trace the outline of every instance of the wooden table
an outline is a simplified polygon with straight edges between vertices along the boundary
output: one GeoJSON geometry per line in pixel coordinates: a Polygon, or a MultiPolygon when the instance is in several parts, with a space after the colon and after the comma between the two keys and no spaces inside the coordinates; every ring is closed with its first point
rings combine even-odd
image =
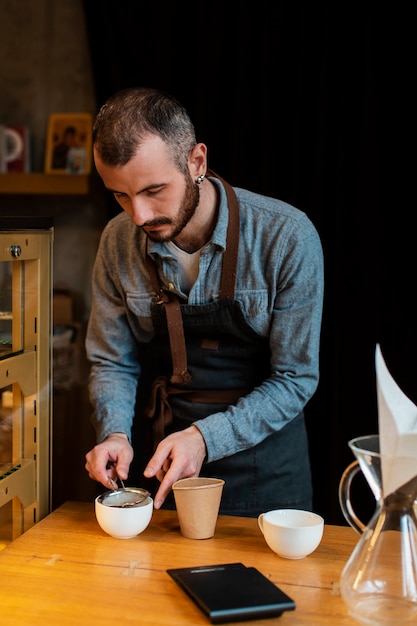
{"type": "Polygon", "coordinates": [[[255,566],[295,601],[297,609],[285,612],[279,617],[242,622],[237,624],[296,626],[353,626],[358,624],[349,615],[338,590],[341,571],[358,540],[358,535],[349,527],[326,525],[322,542],[314,553],[303,559],[294,561],[280,558],[268,548],[254,518],[219,516],[214,539],[192,540],[181,537],[176,511],[155,511],[149,527],[140,535],[130,540],[117,540],[105,534],[96,523],[93,503],[67,502],[0,551],[0,626],[88,626],[112,624],[136,624],[140,626],[194,626],[211,624],[204,615],[166,573],[167,568],[207,565],[239,561],[248,566],[255,566]]]}

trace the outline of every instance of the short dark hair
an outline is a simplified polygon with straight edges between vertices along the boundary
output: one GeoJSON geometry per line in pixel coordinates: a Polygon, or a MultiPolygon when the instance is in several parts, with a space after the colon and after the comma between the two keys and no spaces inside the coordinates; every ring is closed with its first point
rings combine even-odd
{"type": "Polygon", "coordinates": [[[180,171],[186,172],[190,152],[196,144],[195,128],[185,108],[173,97],[157,89],[146,87],[133,87],[119,91],[109,98],[99,111],[96,117],[93,128],[93,144],[102,161],[106,164],[112,166],[125,165],[136,153],[141,142],[149,135],[157,135],[166,143],[173,157],[173,161],[180,171]]]}

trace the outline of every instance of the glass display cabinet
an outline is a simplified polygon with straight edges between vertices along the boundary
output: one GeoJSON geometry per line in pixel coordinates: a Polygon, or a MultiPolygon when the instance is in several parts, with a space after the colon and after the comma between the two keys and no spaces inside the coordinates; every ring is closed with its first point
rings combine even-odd
{"type": "Polygon", "coordinates": [[[0,548],[13,540],[51,511],[52,350],[52,270],[53,224],[52,218],[15,217],[0,217],[0,548]]]}

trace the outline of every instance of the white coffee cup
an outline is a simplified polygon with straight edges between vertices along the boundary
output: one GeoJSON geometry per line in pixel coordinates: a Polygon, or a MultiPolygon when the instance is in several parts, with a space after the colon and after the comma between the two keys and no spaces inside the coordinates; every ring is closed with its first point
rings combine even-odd
{"type": "Polygon", "coordinates": [[[148,494],[146,490],[139,488],[127,488],[114,491],[109,491],[96,497],[95,502],[95,512],[98,523],[103,531],[115,538],[122,539],[129,539],[134,537],[143,532],[148,526],[151,520],[153,512],[153,500],[148,494]],[[134,503],[140,500],[137,504],[134,503]]]}
{"type": "Polygon", "coordinates": [[[266,542],[270,549],[283,558],[292,559],[301,559],[312,553],[319,545],[323,536],[324,524],[324,519],[319,515],[310,511],[293,509],[277,509],[265,513],[261,513],[258,518],[258,524],[266,542]]]}

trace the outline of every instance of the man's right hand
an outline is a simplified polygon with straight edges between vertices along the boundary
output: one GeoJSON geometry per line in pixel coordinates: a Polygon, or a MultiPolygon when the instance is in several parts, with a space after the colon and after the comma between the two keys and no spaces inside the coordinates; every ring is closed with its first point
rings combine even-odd
{"type": "Polygon", "coordinates": [[[101,483],[107,488],[114,488],[114,482],[118,477],[123,480],[127,479],[130,465],[133,458],[133,449],[124,433],[112,433],[102,442],[98,444],[86,454],[86,461],[85,468],[88,473],[90,478],[101,483]]]}

